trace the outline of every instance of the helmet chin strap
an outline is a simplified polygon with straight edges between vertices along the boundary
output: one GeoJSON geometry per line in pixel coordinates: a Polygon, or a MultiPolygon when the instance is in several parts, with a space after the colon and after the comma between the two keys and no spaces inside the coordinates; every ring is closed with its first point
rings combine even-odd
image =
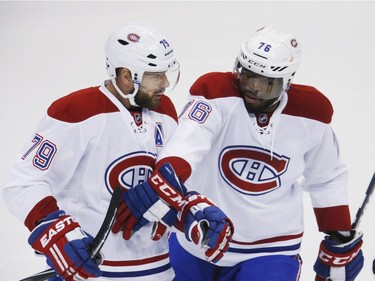
{"type": "Polygon", "coordinates": [[[138,83],[134,83],[134,89],[133,93],[125,94],[123,92],[118,86],[116,82],[116,78],[115,77],[111,79],[111,81],[113,85],[116,90],[121,96],[122,97],[129,100],[130,104],[133,106],[140,107],[135,101],[135,97],[137,93],[139,88],[139,84],[138,83]]]}

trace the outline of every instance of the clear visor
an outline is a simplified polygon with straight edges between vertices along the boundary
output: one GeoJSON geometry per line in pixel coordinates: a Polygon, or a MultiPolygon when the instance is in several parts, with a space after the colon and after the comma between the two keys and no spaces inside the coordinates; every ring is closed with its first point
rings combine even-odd
{"type": "Polygon", "coordinates": [[[169,93],[175,88],[179,81],[180,75],[180,64],[176,61],[172,67],[165,72],[144,72],[141,82],[139,85],[139,89],[145,92],[152,92],[169,93]]]}
{"type": "Polygon", "coordinates": [[[241,91],[247,92],[257,98],[262,99],[274,99],[280,97],[285,91],[284,87],[283,78],[274,78],[263,76],[242,67],[238,72],[239,84],[241,91]]]}

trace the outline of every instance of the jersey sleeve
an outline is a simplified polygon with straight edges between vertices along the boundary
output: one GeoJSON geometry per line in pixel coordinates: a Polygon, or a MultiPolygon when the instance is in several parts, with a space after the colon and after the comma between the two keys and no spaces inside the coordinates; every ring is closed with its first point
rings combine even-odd
{"type": "Polygon", "coordinates": [[[62,122],[47,115],[41,121],[12,166],[8,174],[3,191],[4,200],[7,207],[12,213],[30,229],[34,227],[36,222],[52,211],[58,209],[57,203],[54,198],[56,193],[62,193],[64,185],[68,183],[72,177],[75,169],[83,156],[83,144],[81,136],[81,132],[80,123],[74,123],[62,122]]]}
{"type": "Polygon", "coordinates": [[[193,168],[196,164],[201,162],[210,150],[211,144],[220,129],[220,125],[223,121],[223,117],[214,100],[209,100],[202,97],[190,96],[188,104],[186,105],[179,118],[179,125],[171,138],[161,152],[158,158],[158,165],[169,161],[175,169],[177,174],[181,180],[185,181],[189,178],[193,168]]]}
{"type": "Polygon", "coordinates": [[[351,228],[350,214],[348,204],[348,194],[347,190],[348,174],[347,166],[343,162],[340,155],[339,145],[335,134],[331,126],[327,124],[321,139],[316,141],[316,146],[311,149],[305,156],[305,161],[306,165],[303,177],[302,184],[304,188],[310,195],[312,206],[313,206],[319,229],[321,231],[350,230],[351,228]]]}

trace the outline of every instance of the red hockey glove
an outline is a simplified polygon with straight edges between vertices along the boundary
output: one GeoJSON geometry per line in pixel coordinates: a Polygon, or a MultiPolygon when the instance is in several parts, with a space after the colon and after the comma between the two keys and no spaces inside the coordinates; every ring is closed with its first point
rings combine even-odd
{"type": "Polygon", "coordinates": [[[177,219],[177,212],[185,202],[182,195],[184,191],[170,164],[168,163],[160,167],[159,171],[155,171],[147,181],[132,188],[124,192],[122,201],[117,214],[115,222],[112,228],[112,233],[117,233],[123,230],[123,238],[127,240],[131,238],[131,235],[142,227],[150,222],[155,222],[151,237],[154,240],[158,240],[164,233],[167,227],[174,225],[177,219]]]}
{"type": "Polygon", "coordinates": [[[32,232],[28,240],[32,248],[46,256],[48,265],[52,267],[56,271],[57,275],[65,280],[80,280],[87,279],[91,277],[98,277],[102,274],[97,264],[90,257],[88,250],[89,245],[93,243],[93,238],[88,234],[82,231],[80,225],[70,216],[65,214],[65,212],[60,210],[52,213],[45,218],[32,232]]]}
{"type": "Polygon", "coordinates": [[[353,281],[360,272],[363,266],[364,260],[361,248],[363,242],[362,239],[363,233],[352,230],[348,236],[343,235],[344,232],[335,232],[325,237],[325,239],[321,242],[318,257],[314,266],[314,271],[317,273],[315,281],[321,281],[329,280],[336,281],[353,281]]]}
{"type": "Polygon", "coordinates": [[[221,259],[228,248],[234,231],[233,225],[230,219],[225,215],[223,211],[216,206],[206,197],[194,192],[187,197],[187,201],[183,207],[181,214],[180,224],[177,228],[181,229],[181,224],[182,224],[186,239],[193,242],[198,245],[202,245],[205,249],[206,260],[211,261],[215,263],[221,259]]]}

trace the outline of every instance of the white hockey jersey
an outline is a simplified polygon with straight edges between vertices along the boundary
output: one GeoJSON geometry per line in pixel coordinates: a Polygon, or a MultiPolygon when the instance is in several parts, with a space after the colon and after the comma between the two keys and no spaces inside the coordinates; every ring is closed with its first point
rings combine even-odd
{"type": "MultiPolygon", "coordinates": [[[[347,193],[347,169],[340,159],[338,144],[330,124],[333,111],[329,100],[314,88],[300,85],[292,85],[287,94],[284,94],[276,111],[271,114],[248,114],[238,88],[234,87],[232,73],[227,73],[210,73],[203,76],[194,83],[190,90],[189,102],[179,118],[179,126],[171,139],[162,151],[158,163],[170,162],[189,189],[195,190],[208,197],[224,211],[234,224],[234,235],[228,251],[217,264],[224,266],[232,266],[244,260],[259,256],[280,254],[294,255],[299,253],[304,230],[303,215],[303,190],[310,193],[320,231],[351,229],[347,193]]],[[[177,232],[177,237],[184,248],[194,255],[204,259],[203,251],[185,239],[183,234],[177,232]]]]}
{"type": "MultiPolygon", "coordinates": [[[[114,188],[119,185],[129,188],[146,180],[154,169],[156,157],[177,126],[177,116],[174,106],[168,97],[163,96],[159,107],[153,110],[143,109],[132,114],[102,85],[75,92],[56,101],[49,107],[48,113],[40,123],[10,171],[3,193],[8,209],[31,229],[35,226],[35,221],[44,213],[48,213],[58,207],[77,219],[83,230],[95,236],[103,220],[114,188]]],[[[158,241],[151,241],[151,223],[136,232],[128,242],[124,240],[121,233],[115,235],[111,232],[102,250],[104,261],[102,266],[103,276],[97,280],[172,280],[174,275],[169,262],[168,245],[165,237],[158,241]]]]}

